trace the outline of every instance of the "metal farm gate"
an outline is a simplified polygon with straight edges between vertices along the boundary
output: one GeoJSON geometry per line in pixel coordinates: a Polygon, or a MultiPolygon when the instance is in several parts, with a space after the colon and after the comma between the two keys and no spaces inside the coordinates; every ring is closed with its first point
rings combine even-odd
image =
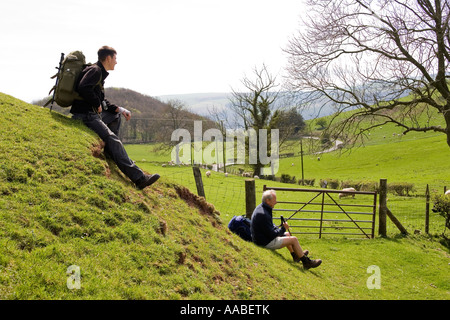
{"type": "Polygon", "coordinates": [[[374,238],[377,197],[377,192],[332,190],[322,189],[305,189],[270,187],[264,186],[264,191],[270,189],[277,191],[277,204],[273,210],[274,220],[280,220],[277,225],[281,224],[281,216],[288,220],[291,234],[318,234],[320,239],[324,235],[362,236],[368,238],[374,238]]]}

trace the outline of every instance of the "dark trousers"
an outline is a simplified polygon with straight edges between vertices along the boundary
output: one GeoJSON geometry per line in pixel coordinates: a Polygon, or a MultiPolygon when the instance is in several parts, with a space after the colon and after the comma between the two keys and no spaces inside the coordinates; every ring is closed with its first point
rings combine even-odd
{"type": "Polygon", "coordinates": [[[72,118],[75,119],[82,120],[85,125],[98,134],[101,139],[105,142],[105,152],[111,157],[118,167],[129,179],[135,183],[140,179],[144,177],[144,173],[129,157],[122,143],[117,135],[120,128],[120,115],[116,118],[113,117],[116,115],[107,115],[105,112],[105,120],[109,125],[109,126],[104,122],[99,114],[92,112],[85,114],[73,114],[72,118]]]}
{"type": "Polygon", "coordinates": [[[102,112],[101,115],[101,119],[116,136],[119,136],[119,132],[121,123],[121,114],[117,113],[115,114],[108,112],[102,112]]]}

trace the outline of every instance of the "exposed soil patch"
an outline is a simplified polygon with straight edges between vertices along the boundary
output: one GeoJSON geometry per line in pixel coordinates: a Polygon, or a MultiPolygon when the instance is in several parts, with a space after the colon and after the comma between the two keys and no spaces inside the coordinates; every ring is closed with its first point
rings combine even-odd
{"type": "Polygon", "coordinates": [[[201,214],[209,216],[213,218],[212,222],[215,227],[218,221],[219,223],[219,218],[220,212],[216,210],[213,204],[207,202],[204,197],[201,197],[191,192],[188,188],[182,186],[176,185],[175,189],[180,198],[184,200],[189,206],[198,208],[201,214]]]}

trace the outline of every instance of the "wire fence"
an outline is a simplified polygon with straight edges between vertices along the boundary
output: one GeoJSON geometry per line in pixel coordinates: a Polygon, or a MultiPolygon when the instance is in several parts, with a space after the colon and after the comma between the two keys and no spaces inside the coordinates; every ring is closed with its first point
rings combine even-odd
{"type": "MultiPolygon", "coordinates": [[[[425,191],[421,191],[409,196],[400,196],[393,194],[388,194],[387,205],[390,210],[411,234],[425,234],[427,204],[425,191]]],[[[438,213],[432,211],[434,204],[433,198],[437,195],[444,194],[446,186],[434,184],[430,184],[429,187],[430,192],[429,215],[429,234],[434,235],[442,235],[445,231],[445,218],[438,213]]],[[[387,223],[388,233],[393,233],[399,230],[391,223],[387,223]]],[[[421,190],[425,190],[427,186],[418,186],[421,190]]],[[[448,230],[446,234],[448,235],[448,230]]]]}
{"type": "MultiPolygon", "coordinates": [[[[216,172],[202,167],[201,172],[206,201],[214,205],[221,214],[223,222],[226,223],[235,215],[245,215],[246,207],[245,180],[248,179],[237,174],[228,173],[227,177],[223,172],[216,172]],[[209,171],[210,175],[205,174],[209,171]]],[[[425,234],[426,200],[425,194],[415,194],[411,196],[400,196],[389,192],[387,201],[387,205],[389,209],[407,230],[409,234],[425,234]]],[[[169,180],[177,183],[186,187],[197,195],[197,189],[192,167],[188,166],[184,167],[176,167],[172,168],[167,168],[164,172],[164,177],[169,180]]],[[[432,212],[433,204],[433,196],[444,192],[445,186],[435,185],[430,185],[431,199],[429,213],[429,234],[434,235],[442,235],[445,230],[445,218],[438,213],[432,212]]],[[[292,187],[292,184],[271,181],[260,179],[255,179],[256,190],[256,205],[261,198],[264,185],[275,185],[279,186],[292,187]]],[[[399,234],[397,227],[388,219],[387,228],[388,237],[399,234]]],[[[376,224],[378,229],[378,211],[377,209],[376,224]]]]}

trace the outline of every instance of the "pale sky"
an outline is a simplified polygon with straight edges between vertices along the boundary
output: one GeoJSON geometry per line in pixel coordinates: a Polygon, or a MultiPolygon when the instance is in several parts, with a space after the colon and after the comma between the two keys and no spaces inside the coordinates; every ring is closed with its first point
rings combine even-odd
{"type": "Polygon", "coordinates": [[[97,49],[106,44],[118,50],[116,70],[112,71],[106,81],[106,87],[119,87],[131,89],[150,96],[175,94],[218,92],[230,92],[231,87],[238,88],[241,79],[246,75],[251,75],[254,67],[265,63],[273,74],[281,76],[286,63],[286,56],[282,50],[287,44],[289,38],[299,30],[300,16],[305,9],[301,0],[154,0],[141,1],[137,0],[0,0],[0,91],[28,102],[45,97],[55,82],[49,78],[54,74],[61,54],[80,49],[85,54],[88,62],[97,62],[97,49]]]}

